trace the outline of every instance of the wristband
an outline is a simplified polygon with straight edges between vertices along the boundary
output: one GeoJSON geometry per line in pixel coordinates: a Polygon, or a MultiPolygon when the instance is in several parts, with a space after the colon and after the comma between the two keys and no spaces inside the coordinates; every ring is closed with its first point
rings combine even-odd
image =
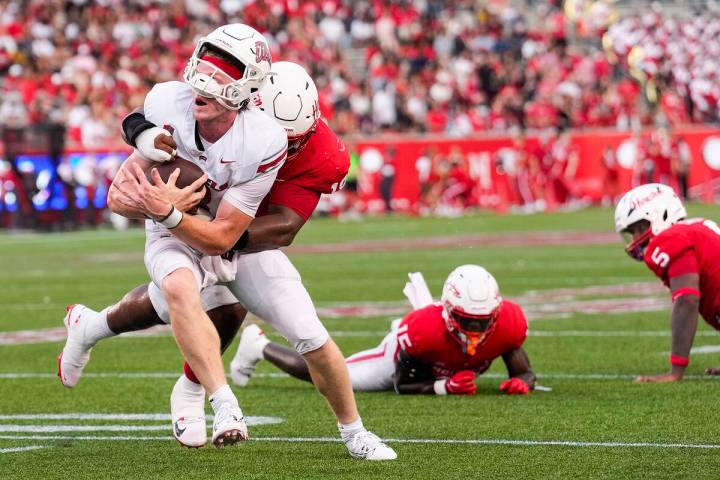
{"type": "Polygon", "coordinates": [[[685,367],[689,365],[689,358],[671,354],[669,358],[671,366],[672,365],[685,367]]]}
{"type": "Polygon", "coordinates": [[[447,391],[446,384],[447,380],[443,379],[442,380],[438,380],[434,382],[433,388],[436,395],[447,395],[447,391]]]}
{"type": "Polygon", "coordinates": [[[161,223],[164,226],[169,229],[173,229],[177,227],[181,222],[183,218],[183,213],[177,209],[173,206],[169,214],[162,219],[157,222],[161,223]]]}
{"type": "Polygon", "coordinates": [[[240,251],[244,249],[247,245],[249,241],[249,234],[248,230],[245,230],[244,232],[235,244],[231,249],[231,251],[240,251]]]}
{"type": "Polygon", "coordinates": [[[124,139],[130,146],[137,147],[136,142],[136,138],[144,131],[156,126],[154,123],[147,121],[144,115],[138,112],[133,112],[125,117],[122,122],[122,131],[124,139]]]}
{"type": "Polygon", "coordinates": [[[685,287],[677,290],[672,294],[672,300],[673,302],[677,300],[679,298],[686,295],[694,295],[698,297],[700,297],[700,293],[697,289],[689,287],[685,287]]]}

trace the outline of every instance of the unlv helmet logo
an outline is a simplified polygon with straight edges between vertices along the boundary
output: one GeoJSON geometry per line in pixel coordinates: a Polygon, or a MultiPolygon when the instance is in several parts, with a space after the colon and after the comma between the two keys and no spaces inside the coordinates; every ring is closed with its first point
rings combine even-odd
{"type": "Polygon", "coordinates": [[[271,64],[272,61],[270,52],[268,47],[265,43],[261,41],[257,41],[255,44],[255,52],[256,57],[255,62],[258,63],[264,60],[271,64]]]}

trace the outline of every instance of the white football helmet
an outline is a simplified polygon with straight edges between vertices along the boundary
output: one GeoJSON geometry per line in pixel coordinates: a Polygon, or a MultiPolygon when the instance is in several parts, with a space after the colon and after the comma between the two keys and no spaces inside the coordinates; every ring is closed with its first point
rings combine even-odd
{"type": "Polygon", "coordinates": [[[474,355],[477,347],[493,330],[503,301],[500,295],[498,284],[492,275],[482,267],[475,265],[462,265],[451,272],[444,284],[441,298],[441,302],[444,308],[443,315],[447,328],[460,343],[467,354],[474,355]]]}
{"type": "Polygon", "coordinates": [[[626,246],[626,252],[633,258],[639,261],[643,260],[645,248],[653,236],[657,235],[679,221],[687,217],[687,213],[680,199],[671,187],[661,184],[653,183],[639,186],[626,193],[619,201],[615,211],[615,229],[624,239],[626,246]],[[649,222],[649,228],[638,236],[629,227],[643,220],[649,222]]]}
{"type": "Polygon", "coordinates": [[[295,63],[281,60],[273,65],[273,72],[260,90],[257,102],[258,107],[282,126],[287,131],[290,152],[297,151],[300,144],[306,135],[314,130],[320,116],[318,91],[311,77],[303,67],[295,63]]]}
{"type": "Polygon", "coordinates": [[[272,62],[269,46],[265,38],[253,28],[243,24],[236,23],[222,26],[200,39],[184,71],[183,78],[200,95],[215,99],[226,108],[236,110],[244,107],[254,93],[260,90],[270,70],[272,62]],[[238,75],[230,75],[215,63],[202,59],[209,52],[220,53],[232,59],[232,66],[237,69],[238,75]],[[221,71],[235,80],[223,86],[214,77],[221,71]],[[212,74],[199,73],[197,68],[201,63],[214,69],[212,74]]]}

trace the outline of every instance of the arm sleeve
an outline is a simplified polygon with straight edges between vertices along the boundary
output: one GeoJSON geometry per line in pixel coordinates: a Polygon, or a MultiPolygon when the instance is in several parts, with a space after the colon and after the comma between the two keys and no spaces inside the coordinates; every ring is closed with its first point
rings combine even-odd
{"type": "Polygon", "coordinates": [[[231,187],[227,191],[221,200],[227,202],[236,208],[249,216],[254,217],[260,204],[274,183],[277,173],[276,169],[266,174],[260,175],[245,183],[231,187]]]}
{"type": "Polygon", "coordinates": [[[320,197],[320,193],[316,191],[296,184],[291,181],[278,182],[273,186],[270,194],[269,203],[284,206],[291,209],[307,221],[310,217],[318,204],[320,197]]]}
{"type": "Polygon", "coordinates": [[[434,380],[434,375],[431,366],[425,363],[419,361],[410,356],[406,351],[401,349],[396,360],[396,383],[399,384],[416,383],[429,380],[434,380]]]}

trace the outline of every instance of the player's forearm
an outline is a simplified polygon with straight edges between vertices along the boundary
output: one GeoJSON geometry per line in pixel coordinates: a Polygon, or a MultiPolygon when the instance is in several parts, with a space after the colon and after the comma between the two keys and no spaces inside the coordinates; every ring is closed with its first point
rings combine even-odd
{"type": "Polygon", "coordinates": [[[231,232],[225,222],[208,221],[189,215],[185,214],[179,225],[171,230],[173,234],[194,248],[208,255],[213,256],[221,255],[228,251],[235,243],[244,231],[244,229],[238,232],[234,229],[231,232]]]}
{"type": "MultiPolygon", "coordinates": [[[[672,355],[681,358],[688,359],[696,331],[697,326],[699,307],[699,298],[694,295],[685,295],[678,298],[675,302],[673,307],[671,323],[672,341],[672,355]]],[[[673,373],[680,373],[684,372],[685,367],[681,365],[673,365],[673,373]]]]}
{"type": "Polygon", "coordinates": [[[435,380],[430,381],[411,383],[395,383],[395,389],[396,393],[401,394],[435,394],[434,386],[435,380]]]}
{"type": "Polygon", "coordinates": [[[144,212],[144,211],[139,208],[128,205],[122,202],[119,197],[117,190],[111,186],[109,190],[107,202],[108,206],[112,212],[129,219],[148,219],[144,212]]]}
{"type": "Polygon", "coordinates": [[[248,228],[248,240],[246,246],[240,251],[243,253],[248,253],[288,246],[292,243],[297,232],[295,227],[292,222],[286,220],[281,214],[276,215],[267,215],[259,217],[253,220],[248,228]]]}

